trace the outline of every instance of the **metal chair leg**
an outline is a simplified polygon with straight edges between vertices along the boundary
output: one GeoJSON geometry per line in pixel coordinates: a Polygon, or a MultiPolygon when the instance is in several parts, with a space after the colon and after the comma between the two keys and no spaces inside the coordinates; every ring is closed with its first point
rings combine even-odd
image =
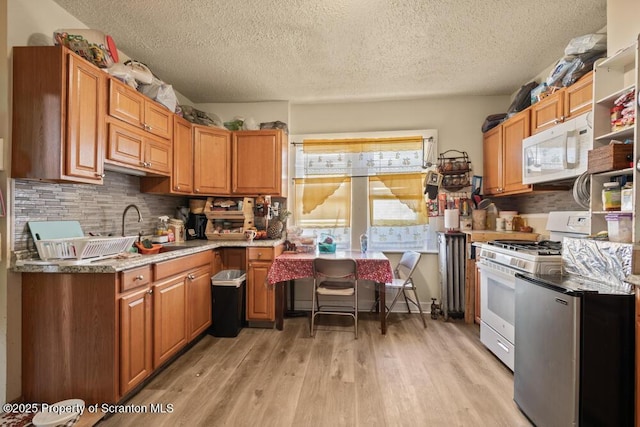
{"type": "Polygon", "coordinates": [[[408,299],[406,294],[405,287],[403,287],[402,290],[403,297],[404,297],[407,308],[408,313],[411,314],[411,311],[409,303],[410,300],[408,299]]]}
{"type": "Polygon", "coordinates": [[[314,325],[315,317],[317,309],[316,308],[317,300],[316,285],[314,281],[312,296],[312,311],[311,316],[310,333],[310,337],[315,337],[314,330],[314,325]]]}
{"type": "Polygon", "coordinates": [[[354,290],[355,299],[354,308],[354,321],[355,335],[355,339],[359,338],[358,337],[358,290],[357,281],[354,290]]]}
{"type": "Polygon", "coordinates": [[[425,329],[427,326],[422,307],[421,308],[421,303],[420,303],[417,290],[415,286],[411,286],[415,296],[415,302],[418,308],[425,329]]]}

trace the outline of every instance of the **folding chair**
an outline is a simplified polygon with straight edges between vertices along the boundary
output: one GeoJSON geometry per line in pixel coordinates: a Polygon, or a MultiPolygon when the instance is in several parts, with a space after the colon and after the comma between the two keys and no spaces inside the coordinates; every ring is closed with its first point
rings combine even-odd
{"type": "Polygon", "coordinates": [[[312,299],[312,312],[311,319],[310,336],[315,336],[315,317],[318,315],[335,315],[350,316],[354,318],[355,337],[357,340],[358,311],[357,296],[357,277],[356,264],[355,260],[350,259],[316,258],[313,263],[314,275],[314,285],[312,299]],[[319,296],[343,297],[347,297],[353,304],[348,306],[344,305],[321,305],[319,301],[319,296]]]}

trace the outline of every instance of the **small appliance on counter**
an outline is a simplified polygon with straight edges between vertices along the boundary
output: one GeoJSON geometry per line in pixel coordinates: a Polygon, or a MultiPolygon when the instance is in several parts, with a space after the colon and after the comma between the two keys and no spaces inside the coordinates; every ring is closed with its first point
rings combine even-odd
{"type": "Polygon", "coordinates": [[[187,240],[191,240],[200,239],[207,240],[206,230],[208,219],[205,213],[200,214],[196,214],[190,213],[189,218],[186,229],[186,236],[187,240]]]}

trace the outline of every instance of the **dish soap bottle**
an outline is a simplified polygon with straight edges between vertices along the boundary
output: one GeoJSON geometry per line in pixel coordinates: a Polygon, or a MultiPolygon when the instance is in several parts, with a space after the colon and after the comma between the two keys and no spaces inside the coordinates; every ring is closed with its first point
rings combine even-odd
{"type": "Polygon", "coordinates": [[[155,233],[156,237],[154,240],[159,243],[165,243],[169,241],[168,223],[169,217],[167,216],[158,216],[158,222],[155,233]]]}

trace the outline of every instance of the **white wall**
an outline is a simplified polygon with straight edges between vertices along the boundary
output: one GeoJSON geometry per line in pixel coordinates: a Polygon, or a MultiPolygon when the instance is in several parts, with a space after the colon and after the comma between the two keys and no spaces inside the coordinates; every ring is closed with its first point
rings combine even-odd
{"type": "Polygon", "coordinates": [[[608,55],[612,55],[619,50],[629,46],[635,42],[640,32],[640,1],[636,0],[607,0],[607,29],[608,27],[607,41],[608,55]]]}

